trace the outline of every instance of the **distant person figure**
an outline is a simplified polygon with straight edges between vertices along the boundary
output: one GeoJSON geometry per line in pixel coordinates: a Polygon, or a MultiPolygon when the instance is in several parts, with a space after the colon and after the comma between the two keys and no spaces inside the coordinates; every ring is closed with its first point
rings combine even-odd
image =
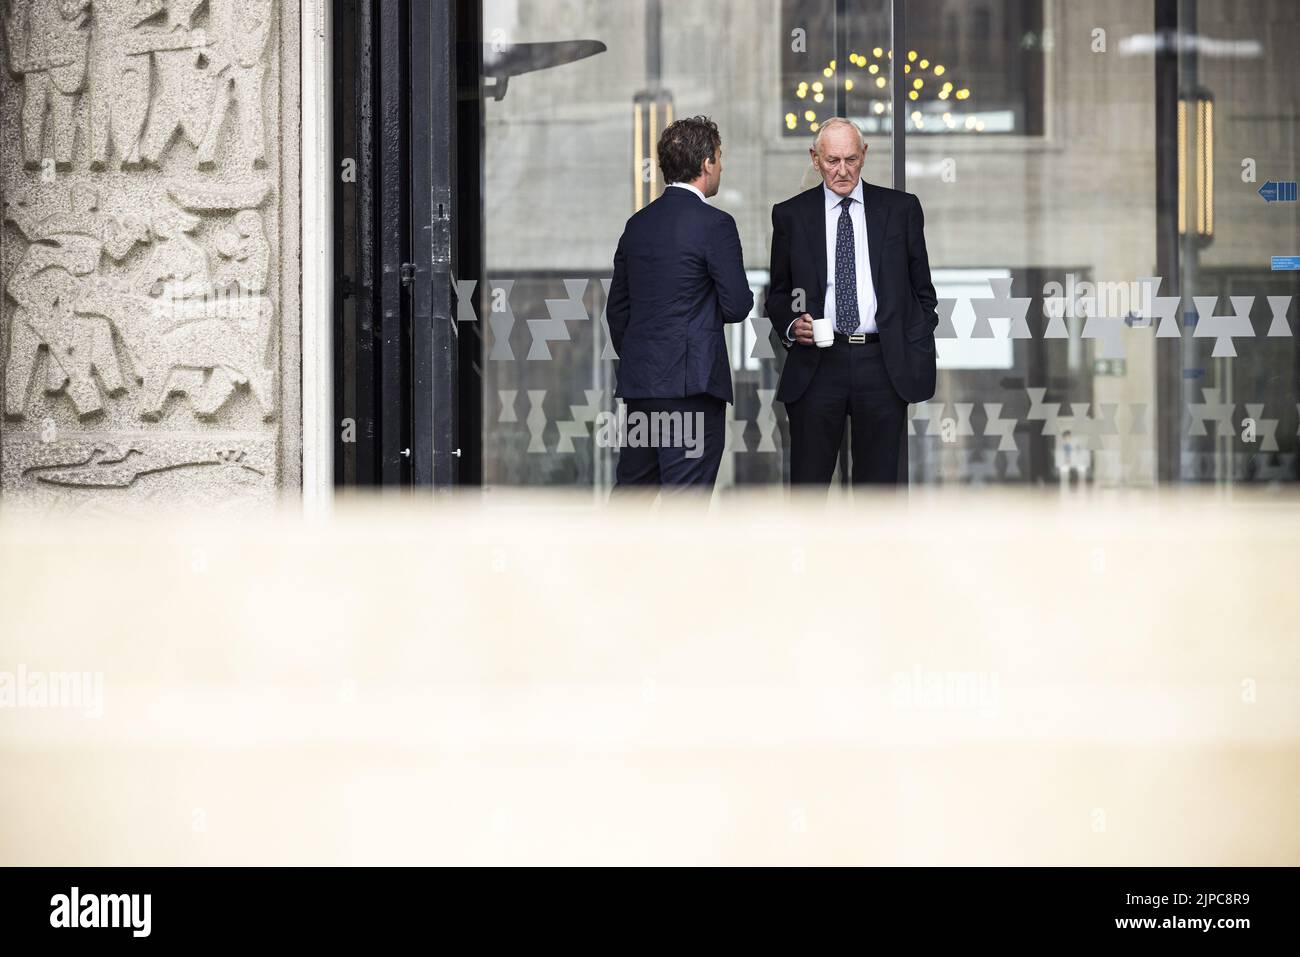
{"type": "Polygon", "coordinates": [[[836,467],[847,419],[851,421],[852,483],[897,485],[908,403],[926,401],[935,394],[937,301],[928,263],[921,206],[915,195],[866,183],[860,178],[867,149],[859,128],[844,118],[831,118],[821,125],[809,154],[824,183],[774,206],[767,313],[788,352],[775,399],[786,405],[791,437],[791,484],[827,488],[836,467]]]}
{"type": "Polygon", "coordinates": [[[1086,484],[1091,465],[1091,454],[1086,445],[1074,439],[1070,430],[1064,430],[1057,443],[1055,453],[1055,462],[1062,489],[1076,485],[1082,486],[1086,484]]]}
{"type": "Polygon", "coordinates": [[[619,456],[616,486],[692,486],[711,490],[719,469],[724,444],[726,404],[734,398],[723,326],[746,319],[754,300],[746,277],[739,234],[733,217],[704,201],[717,194],[722,174],[721,141],[717,126],[706,117],[690,117],[669,124],[658,141],[658,159],[667,187],[660,197],[630,217],[616,250],[607,313],[613,345],[619,356],[615,397],[625,400],[630,427],[619,456]],[[636,421],[650,420],[653,442],[637,441],[636,421]],[[663,442],[668,426],[656,432],[656,423],[678,422],[678,439],[663,442]],[[681,439],[683,421],[699,425],[689,442],[681,439]]]}

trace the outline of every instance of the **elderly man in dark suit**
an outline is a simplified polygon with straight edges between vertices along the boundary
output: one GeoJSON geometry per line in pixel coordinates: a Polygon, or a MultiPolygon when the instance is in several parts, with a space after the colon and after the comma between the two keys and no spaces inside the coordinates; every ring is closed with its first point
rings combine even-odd
{"type": "Polygon", "coordinates": [[[853,484],[896,485],[908,403],[929,400],[935,393],[937,304],[926,252],[923,213],[917,196],[863,182],[861,174],[867,148],[859,129],[847,119],[835,118],[822,124],[810,154],[824,182],[774,207],[768,314],[788,353],[775,399],[786,405],[791,437],[791,484],[825,488],[833,475],[848,418],[850,425],[853,484]],[[828,346],[820,346],[814,336],[814,319],[821,320],[822,342],[834,335],[828,346]]]}
{"type": "Polygon", "coordinates": [[[663,440],[666,429],[653,435],[654,442],[637,441],[631,427],[617,465],[617,486],[690,486],[711,490],[719,470],[725,435],[725,408],[734,399],[723,325],[743,321],[751,310],[754,298],[746,277],[739,234],[733,217],[705,202],[718,192],[722,172],[721,141],[716,125],[705,117],[690,117],[668,125],[658,143],[659,164],[667,186],[660,197],[629,218],[616,251],[607,314],[612,340],[619,357],[616,396],[626,401],[628,421],[677,422],[677,436],[683,437],[682,423],[690,432],[689,441],[663,440]]]}

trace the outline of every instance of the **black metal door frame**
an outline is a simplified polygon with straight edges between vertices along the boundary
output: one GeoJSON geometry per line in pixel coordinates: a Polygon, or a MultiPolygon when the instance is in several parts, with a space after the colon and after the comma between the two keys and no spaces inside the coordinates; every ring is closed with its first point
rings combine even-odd
{"type": "MultiPolygon", "coordinates": [[[[487,297],[482,215],[484,190],[484,120],[482,17],[482,0],[456,0],[456,33],[455,64],[457,81],[456,120],[453,159],[456,165],[452,200],[455,247],[454,276],[471,301],[458,304],[457,318],[483,316],[485,311],[473,307],[487,297]]],[[[459,484],[469,486],[482,485],[483,357],[481,322],[475,321],[453,323],[458,332],[455,362],[458,377],[456,405],[460,455],[457,459],[459,484]]]]}
{"type": "Polygon", "coordinates": [[[336,99],[334,112],[336,255],[335,337],[336,479],[337,485],[450,487],[460,480],[457,416],[459,350],[455,315],[455,192],[457,131],[456,0],[335,0],[336,99]]]}

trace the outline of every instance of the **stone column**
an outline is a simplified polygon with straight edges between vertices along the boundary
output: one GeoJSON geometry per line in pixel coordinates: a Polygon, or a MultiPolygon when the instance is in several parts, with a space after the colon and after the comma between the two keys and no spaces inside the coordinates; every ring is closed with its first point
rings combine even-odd
{"type": "Polygon", "coordinates": [[[205,505],[268,504],[301,484],[298,0],[0,0],[0,198],[4,210],[0,236],[0,485],[5,503],[61,510],[120,507],[163,500],[205,505]]]}

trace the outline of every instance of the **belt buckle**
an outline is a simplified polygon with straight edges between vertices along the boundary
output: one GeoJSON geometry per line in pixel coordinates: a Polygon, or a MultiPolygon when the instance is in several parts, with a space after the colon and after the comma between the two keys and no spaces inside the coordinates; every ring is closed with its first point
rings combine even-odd
{"type": "Polygon", "coordinates": [[[864,344],[866,341],[866,333],[849,334],[848,341],[852,344],[864,344]]]}

